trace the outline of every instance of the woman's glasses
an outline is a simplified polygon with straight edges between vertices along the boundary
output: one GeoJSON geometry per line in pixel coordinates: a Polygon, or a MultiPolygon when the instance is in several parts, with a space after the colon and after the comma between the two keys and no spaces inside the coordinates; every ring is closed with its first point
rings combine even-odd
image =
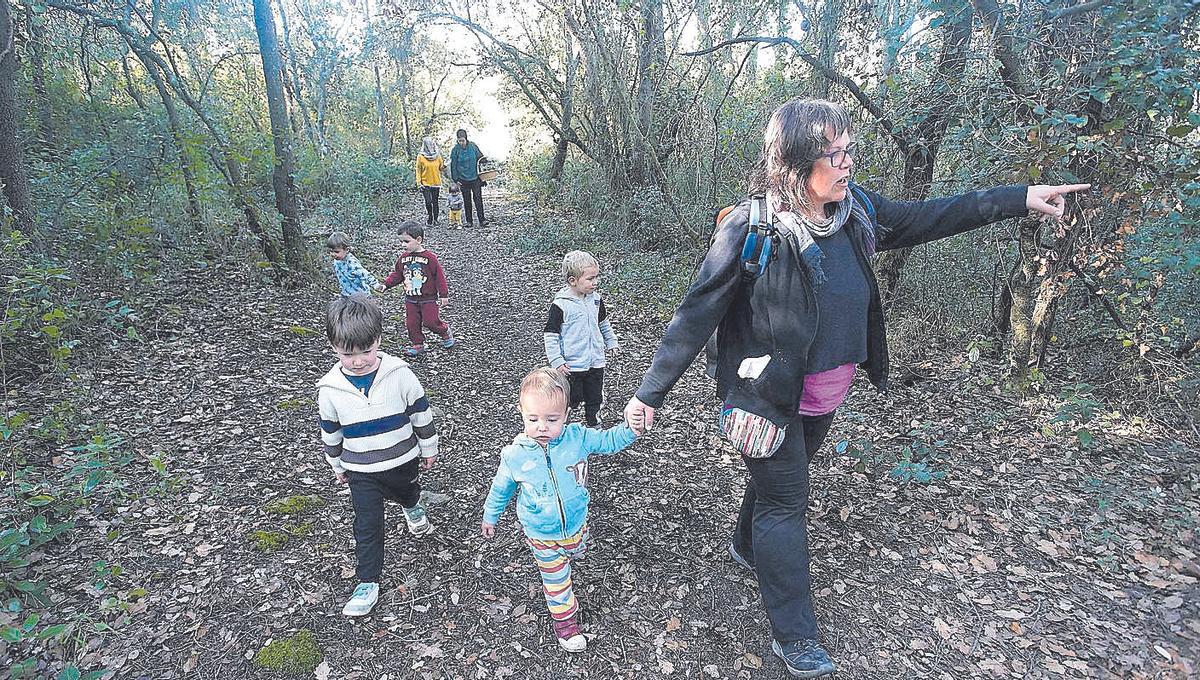
{"type": "Polygon", "coordinates": [[[842,167],[845,163],[848,157],[852,157],[856,151],[856,143],[852,142],[845,147],[819,156],[818,158],[828,158],[830,162],[831,167],[842,167]]]}

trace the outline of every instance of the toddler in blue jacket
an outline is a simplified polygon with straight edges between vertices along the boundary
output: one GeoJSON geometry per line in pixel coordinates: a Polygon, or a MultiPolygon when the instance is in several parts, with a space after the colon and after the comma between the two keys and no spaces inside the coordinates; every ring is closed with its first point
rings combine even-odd
{"type": "Polygon", "coordinates": [[[612,454],[626,448],[637,436],[624,424],[603,431],[566,422],[571,389],[566,375],[552,368],[540,368],[529,373],[521,383],[519,404],[525,429],[501,453],[500,463],[485,502],[481,532],[487,538],[494,536],[496,522],[513,496],[517,495],[516,510],[528,545],[539,568],[544,592],[559,645],[568,652],[582,652],[588,646],[578,624],[578,604],[572,590],[571,563],[584,552],[588,537],[587,516],[590,496],[586,487],[589,453],[612,454]]]}

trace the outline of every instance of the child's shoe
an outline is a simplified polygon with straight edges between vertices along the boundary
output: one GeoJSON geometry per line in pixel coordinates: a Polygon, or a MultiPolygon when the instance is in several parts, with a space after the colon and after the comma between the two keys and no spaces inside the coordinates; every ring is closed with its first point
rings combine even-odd
{"type": "Polygon", "coordinates": [[[409,531],[415,536],[420,536],[429,534],[434,531],[434,525],[430,522],[424,509],[420,504],[410,508],[402,508],[409,531]]]}
{"type": "Polygon", "coordinates": [[[442,340],[441,346],[448,349],[454,347],[457,343],[456,337],[450,336],[442,340]]]}
{"type": "Polygon", "coordinates": [[[424,345],[409,347],[404,350],[405,354],[410,357],[416,357],[421,355],[424,353],[425,349],[424,345]]]}
{"type": "Polygon", "coordinates": [[[369,614],[377,602],[379,595],[379,588],[378,583],[360,583],[355,589],[351,598],[345,605],[342,611],[343,615],[355,617],[369,614]]]}
{"type": "Polygon", "coordinates": [[[581,634],[576,615],[568,619],[560,621],[556,620],[552,622],[559,646],[565,651],[575,653],[584,651],[587,647],[587,639],[581,634]]]}

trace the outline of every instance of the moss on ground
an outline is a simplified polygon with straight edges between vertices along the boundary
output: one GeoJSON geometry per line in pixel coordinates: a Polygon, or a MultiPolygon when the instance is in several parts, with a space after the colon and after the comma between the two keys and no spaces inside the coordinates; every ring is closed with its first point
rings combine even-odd
{"type": "Polygon", "coordinates": [[[289,538],[287,534],[281,531],[263,530],[252,531],[251,537],[257,549],[262,552],[273,552],[281,548],[288,542],[289,538]]]}
{"type": "Polygon", "coordinates": [[[293,537],[301,537],[311,535],[314,529],[313,523],[310,521],[306,521],[295,525],[287,530],[293,537]]]}
{"type": "Polygon", "coordinates": [[[325,503],[320,497],[313,495],[294,495],[274,500],[268,503],[263,507],[264,511],[270,514],[285,515],[298,515],[315,508],[323,507],[325,503]]]}
{"type": "Polygon", "coordinates": [[[324,652],[318,643],[314,634],[308,629],[301,629],[290,637],[273,641],[257,652],[253,660],[254,665],[264,669],[300,676],[311,676],[324,657],[324,652]]]}

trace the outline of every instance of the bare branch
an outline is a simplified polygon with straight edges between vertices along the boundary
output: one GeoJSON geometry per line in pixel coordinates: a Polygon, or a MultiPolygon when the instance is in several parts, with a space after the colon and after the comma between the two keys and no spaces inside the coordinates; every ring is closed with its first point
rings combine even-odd
{"type": "Polygon", "coordinates": [[[1090,0],[1090,1],[1057,10],[1049,13],[1048,18],[1053,21],[1065,18],[1074,15],[1083,13],[1097,9],[1102,9],[1109,3],[1105,0],[1090,0]]]}
{"type": "Polygon", "coordinates": [[[819,61],[816,57],[804,50],[800,43],[793,39],[785,36],[770,37],[764,36],[743,36],[726,40],[706,49],[682,53],[685,56],[701,56],[735,44],[752,43],[766,47],[784,45],[792,48],[797,55],[811,67],[827,79],[845,88],[876,120],[902,152],[908,153],[912,143],[899,132],[893,122],[876,102],[866,95],[858,84],[848,77],[831,69],[819,61]]]}

